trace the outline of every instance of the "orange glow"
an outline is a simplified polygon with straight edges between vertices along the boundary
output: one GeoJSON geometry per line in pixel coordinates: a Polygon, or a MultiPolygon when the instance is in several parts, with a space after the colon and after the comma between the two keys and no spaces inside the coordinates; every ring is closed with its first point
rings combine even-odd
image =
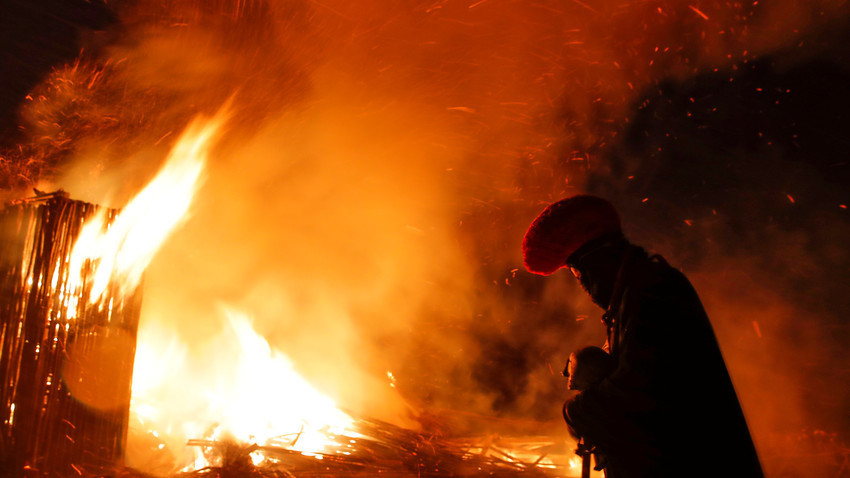
{"type": "MultiPolygon", "coordinates": [[[[176,453],[183,452],[182,466],[189,462],[188,470],[211,465],[198,449],[189,449],[184,446],[191,439],[217,440],[231,438],[247,443],[286,448],[314,456],[338,445],[333,437],[342,433],[351,438],[351,418],[336,407],[333,401],[316,390],[297,373],[288,357],[274,348],[253,329],[251,321],[244,313],[222,306],[220,312],[226,327],[201,356],[190,357],[186,345],[179,342],[169,331],[154,327],[143,328],[140,333],[135,364],[131,412],[135,425],[160,438],[176,453]]],[[[258,451],[252,454],[252,459],[257,465],[266,458],[258,451]]]]}
{"type": "Polygon", "coordinates": [[[709,18],[708,16],[696,7],[692,5],[689,5],[689,8],[702,18],[707,21],[709,18]]]}
{"type": "Polygon", "coordinates": [[[570,470],[574,472],[574,471],[578,470],[580,474],[580,472],[582,465],[582,458],[578,456],[575,456],[569,459],[569,466],[570,470]]]}
{"type": "MultiPolygon", "coordinates": [[[[185,131],[169,155],[162,169],[146,187],[125,206],[115,222],[104,231],[105,209],[97,214],[83,226],[73,250],[70,263],[70,271],[83,271],[87,261],[92,264],[90,303],[99,302],[111,279],[115,279],[123,294],[133,290],[138,284],[145,269],[155,253],[175,228],[185,220],[193,197],[200,184],[211,141],[225,120],[227,114],[221,111],[217,116],[207,121],[195,120],[185,131]]],[[[81,284],[74,283],[72,288],[79,291],[81,284]]],[[[69,307],[69,314],[73,314],[76,307],[69,307]]]]}
{"type": "MultiPolygon", "coordinates": [[[[622,123],[636,120],[631,106],[664,77],[677,81],[703,71],[722,71],[743,53],[752,59],[797,43],[797,29],[805,34],[810,6],[793,2],[765,9],[748,24],[740,4],[565,2],[433,2],[413,8],[406,3],[192,1],[140,1],[120,12],[127,38],[103,51],[107,55],[55,73],[44,100],[34,91],[25,114],[34,152],[50,158],[74,145],[61,187],[96,204],[126,193],[161,143],[173,141],[191,116],[236,90],[226,144],[207,165],[202,164],[223,118],[194,122],[182,136],[162,172],[108,229],[96,218],[80,235],[73,271],[92,267],[89,297],[66,293],[71,318],[79,301],[97,301],[109,276],[126,289],[135,287],[148,260],[133,382],[134,428],[157,436],[176,463],[206,465],[185,442],[232,435],[257,444],[268,440],[314,453],[331,444],[323,429],[347,423],[343,411],[410,427],[409,408],[421,406],[489,414],[500,383],[475,374],[491,349],[481,340],[482,324],[529,351],[528,369],[517,372],[528,379],[509,414],[540,417],[541,398],[560,380],[548,365],[554,335],[517,325],[520,314],[549,317],[548,303],[574,315],[585,333],[567,336],[563,348],[601,339],[597,310],[581,295],[556,293],[559,283],[550,281],[531,308],[516,235],[543,202],[582,191],[587,173],[597,171],[621,138],[622,123]],[[285,402],[300,389],[316,403],[285,402]],[[181,226],[191,200],[191,220],[181,226]]],[[[734,307],[720,299],[744,296],[726,281],[702,280],[699,294],[717,307],[712,313],[733,376],[742,369],[740,396],[756,418],[753,434],[767,437],[768,425],[799,414],[795,394],[763,398],[786,378],[761,372],[751,358],[779,336],[780,307],[749,297],[734,307]],[[763,348],[736,347],[738,335],[754,339],[760,328],[737,318],[754,316],[766,327],[763,348]]],[[[631,198],[649,212],[665,206],[665,195],[639,187],[652,179],[626,163],[631,198]]],[[[682,215],[696,239],[726,223],[727,210],[719,204],[712,220],[682,215]]],[[[818,350],[811,337],[798,347],[818,350]]]]}
{"type": "Polygon", "coordinates": [[[120,329],[111,330],[106,327],[95,327],[87,332],[88,338],[84,341],[76,341],[70,345],[66,351],[68,358],[62,371],[62,377],[73,397],[90,407],[100,410],[119,410],[128,406],[126,393],[122,393],[121,385],[126,383],[124,365],[132,362],[134,339],[120,329]]]}

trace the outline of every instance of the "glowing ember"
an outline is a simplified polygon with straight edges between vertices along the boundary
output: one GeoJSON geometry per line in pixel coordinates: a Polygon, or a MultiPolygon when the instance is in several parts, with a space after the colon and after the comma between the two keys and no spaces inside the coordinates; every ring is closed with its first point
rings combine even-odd
{"type": "Polygon", "coordinates": [[[582,464],[582,460],[579,456],[575,456],[569,459],[569,467],[571,471],[581,470],[582,464]]]}
{"type": "Polygon", "coordinates": [[[705,20],[709,20],[709,17],[704,13],[696,7],[692,5],[689,5],[689,8],[702,18],[705,20]]]}

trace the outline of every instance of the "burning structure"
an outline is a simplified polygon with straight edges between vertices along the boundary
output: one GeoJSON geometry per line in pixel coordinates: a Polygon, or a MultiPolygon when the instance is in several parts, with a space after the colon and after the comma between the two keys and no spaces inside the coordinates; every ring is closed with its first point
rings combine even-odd
{"type": "MultiPolygon", "coordinates": [[[[122,292],[113,283],[102,293],[93,290],[94,264],[88,263],[81,269],[73,257],[73,247],[85,221],[96,214],[96,207],[80,201],[73,201],[61,194],[51,194],[7,208],[2,215],[3,244],[2,251],[2,348],[0,356],[3,383],[2,430],[2,462],[6,469],[22,471],[26,468],[45,475],[68,476],[75,472],[97,473],[109,468],[123,456],[128,423],[131,378],[136,332],[140,309],[140,294],[133,290],[122,292]]],[[[110,210],[105,212],[107,228],[113,221],[118,211],[110,210]]]]}
{"type": "Polygon", "coordinates": [[[190,128],[169,157],[162,170],[122,212],[68,199],[68,194],[62,191],[13,202],[2,211],[3,254],[2,347],[0,354],[3,376],[3,463],[13,474],[28,471],[46,476],[95,475],[104,473],[122,460],[128,431],[132,376],[138,323],[141,307],[140,278],[157,246],[182,219],[201,175],[207,140],[218,125],[214,122],[203,128],[190,128]]]}
{"type": "MultiPolygon", "coordinates": [[[[164,242],[146,235],[140,243],[159,243],[155,258],[148,264],[139,321],[126,465],[160,475],[195,462],[197,446],[186,456],[186,440],[217,441],[226,430],[249,443],[301,430],[300,419],[276,429],[264,417],[302,406],[282,400],[300,394],[323,406],[315,430],[333,426],[336,418],[374,416],[404,430],[418,426],[410,410],[431,410],[451,424],[445,409],[466,410],[488,418],[434,436],[494,436],[519,422],[533,424],[516,434],[566,440],[557,415],[563,387],[556,374],[570,349],[602,340],[593,309],[569,282],[542,283],[522,273],[517,241],[541,204],[579,190],[605,195],[622,208],[630,234],[686,269],[707,305],[769,476],[793,476],[798,469],[840,470],[846,430],[846,372],[834,363],[846,344],[847,168],[837,158],[846,150],[846,19],[841,2],[693,2],[429,1],[379,6],[339,1],[67,2],[51,11],[17,0],[1,7],[9,42],[2,66],[17,73],[4,79],[1,183],[8,197],[21,197],[24,188],[67,189],[75,198],[128,211],[131,194],[143,188],[191,120],[233,98],[228,128],[214,135],[219,141],[183,227],[164,242]],[[787,356],[803,357],[798,367],[787,367],[787,356]],[[827,450],[828,460],[807,458],[827,450]]],[[[514,453],[476,438],[478,448],[514,453]]],[[[542,451],[521,460],[534,464],[542,451]]]]}

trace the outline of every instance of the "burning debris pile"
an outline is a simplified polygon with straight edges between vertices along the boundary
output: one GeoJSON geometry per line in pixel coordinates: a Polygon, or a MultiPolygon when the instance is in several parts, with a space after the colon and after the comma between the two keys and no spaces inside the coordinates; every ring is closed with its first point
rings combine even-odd
{"type": "MultiPolygon", "coordinates": [[[[229,327],[210,345],[214,355],[201,357],[199,369],[190,365],[164,336],[153,339],[140,335],[135,368],[130,433],[131,450],[125,464],[140,473],[173,474],[179,469],[188,474],[216,473],[231,476],[361,476],[385,473],[394,476],[428,476],[528,475],[537,476],[571,467],[573,456],[561,434],[541,431],[541,423],[507,420],[499,430],[517,438],[483,433],[481,425],[463,414],[447,412],[438,417],[428,413],[416,415],[419,426],[399,426],[341,409],[299,375],[285,355],[270,345],[253,327],[250,318],[240,311],[224,308],[229,327]]],[[[492,429],[493,417],[477,417],[490,423],[492,429]]]]}
{"type": "Polygon", "coordinates": [[[7,470],[33,469],[43,474],[65,476],[84,469],[99,470],[109,466],[123,454],[127,430],[136,330],[140,314],[141,294],[134,289],[124,292],[112,281],[100,292],[93,278],[97,270],[93,261],[78,262],[74,247],[85,222],[99,212],[105,213],[105,226],[113,223],[119,211],[105,209],[55,193],[38,197],[9,207],[0,214],[3,231],[3,243],[0,253],[2,277],[0,284],[0,375],[2,379],[2,393],[0,450],[2,463],[7,470]]]}
{"type": "MultiPolygon", "coordinates": [[[[225,438],[220,440],[189,440],[188,445],[202,449],[203,460],[208,466],[185,472],[178,476],[265,477],[310,477],[329,476],[362,477],[369,476],[416,477],[544,477],[577,475],[578,464],[564,443],[552,441],[552,437],[540,436],[509,438],[496,435],[468,438],[447,437],[438,432],[430,433],[414,431],[377,420],[361,419],[353,421],[352,430],[338,435],[326,435],[332,443],[323,453],[304,452],[292,449],[301,434],[285,435],[267,445],[248,444],[225,438]]],[[[127,471],[126,476],[137,476],[131,471],[127,471]]]]}
{"type": "Polygon", "coordinates": [[[262,476],[374,476],[378,474],[385,476],[475,477],[482,476],[523,476],[532,477],[563,476],[564,470],[545,458],[558,446],[546,438],[527,438],[523,443],[500,440],[496,437],[483,437],[475,439],[449,439],[434,435],[423,434],[378,421],[359,420],[356,428],[364,434],[357,437],[335,437],[346,443],[339,445],[332,453],[318,454],[306,454],[281,447],[238,446],[232,443],[189,442],[197,446],[204,446],[219,465],[196,471],[194,475],[218,474],[224,476],[235,471],[262,476]]]}

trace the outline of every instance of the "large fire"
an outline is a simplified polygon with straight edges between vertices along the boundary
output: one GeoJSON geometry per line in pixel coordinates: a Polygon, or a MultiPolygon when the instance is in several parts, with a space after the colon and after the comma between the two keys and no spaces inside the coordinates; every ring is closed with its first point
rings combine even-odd
{"type": "MultiPolygon", "coordinates": [[[[331,436],[344,432],[352,420],[298,375],[290,360],[254,331],[249,318],[236,310],[221,308],[226,323],[221,335],[202,362],[202,370],[190,369],[185,346],[155,326],[143,324],[137,339],[131,412],[135,424],[174,447],[173,453],[181,454],[188,439],[228,439],[270,446],[282,444],[291,449],[307,452],[322,452],[332,441],[331,436]]],[[[210,119],[196,119],[178,140],[160,171],[126,206],[110,227],[105,228],[105,212],[94,215],[82,228],[71,256],[70,271],[82,271],[87,265],[93,268],[89,301],[97,304],[110,281],[117,283],[122,291],[131,291],[138,287],[144,270],[156,252],[177,226],[187,219],[194,194],[200,186],[209,150],[227,117],[226,109],[210,119]]],[[[209,465],[198,447],[189,467],[198,468],[209,465]]],[[[81,294],[81,284],[76,284],[74,293],[81,294]]]]}
{"type": "MultiPolygon", "coordinates": [[[[279,457],[266,450],[296,452],[315,459],[364,453],[357,440],[364,438],[378,444],[388,438],[363,437],[353,418],[299,375],[293,362],[255,330],[251,316],[223,303],[215,307],[216,315],[208,320],[221,322],[220,332],[194,351],[171,328],[159,321],[143,321],[137,334],[130,409],[130,433],[125,464],[142,472],[164,474],[180,469],[188,471],[223,465],[222,455],[215,450],[229,443],[250,447],[249,457],[254,466],[279,462],[279,457]]],[[[171,234],[191,215],[190,207],[204,176],[204,170],[211,148],[228,116],[224,109],[211,119],[195,119],[179,138],[159,172],[128,204],[108,228],[105,213],[96,214],[84,224],[72,251],[69,267],[71,271],[81,271],[80,277],[90,277],[88,284],[70,283],[73,298],[87,291],[89,303],[98,304],[108,284],[116,284],[122,293],[136,290],[149,263],[171,234]]],[[[502,451],[490,438],[484,446],[474,441],[457,446],[462,458],[499,456],[500,462],[521,468],[528,465],[576,471],[576,461],[558,463],[550,443],[526,444],[530,451],[516,445],[502,451]]],[[[76,398],[94,404],[98,402],[72,386],[76,398]]],[[[388,370],[389,387],[396,387],[396,377],[388,370]]]]}
{"type": "MultiPolygon", "coordinates": [[[[274,348],[254,328],[250,315],[222,303],[216,307],[217,316],[209,319],[221,322],[220,333],[194,352],[168,326],[156,321],[143,321],[138,332],[130,411],[131,430],[126,463],[147,473],[165,473],[178,469],[189,471],[222,464],[220,455],[208,451],[224,443],[247,444],[255,448],[249,455],[254,465],[277,460],[264,449],[297,451],[319,460],[331,454],[351,455],[361,436],[353,419],[303,378],[287,355],[274,348]]],[[[193,197],[200,186],[209,152],[228,115],[224,110],[211,119],[196,119],[177,141],[161,170],[127,205],[111,226],[104,229],[105,215],[96,214],[83,226],[71,257],[71,270],[93,267],[89,301],[96,304],[108,283],[117,283],[122,292],[138,288],[143,272],[164,241],[189,217],[193,197]]],[[[462,452],[483,456],[501,452],[504,462],[521,464],[526,460],[545,467],[558,467],[550,454],[515,449],[500,451],[492,442],[483,447],[469,443],[462,452]]],[[[574,471],[578,468],[574,460],[560,465],[574,471]]],[[[389,387],[395,387],[396,377],[388,371],[389,387]]]]}

